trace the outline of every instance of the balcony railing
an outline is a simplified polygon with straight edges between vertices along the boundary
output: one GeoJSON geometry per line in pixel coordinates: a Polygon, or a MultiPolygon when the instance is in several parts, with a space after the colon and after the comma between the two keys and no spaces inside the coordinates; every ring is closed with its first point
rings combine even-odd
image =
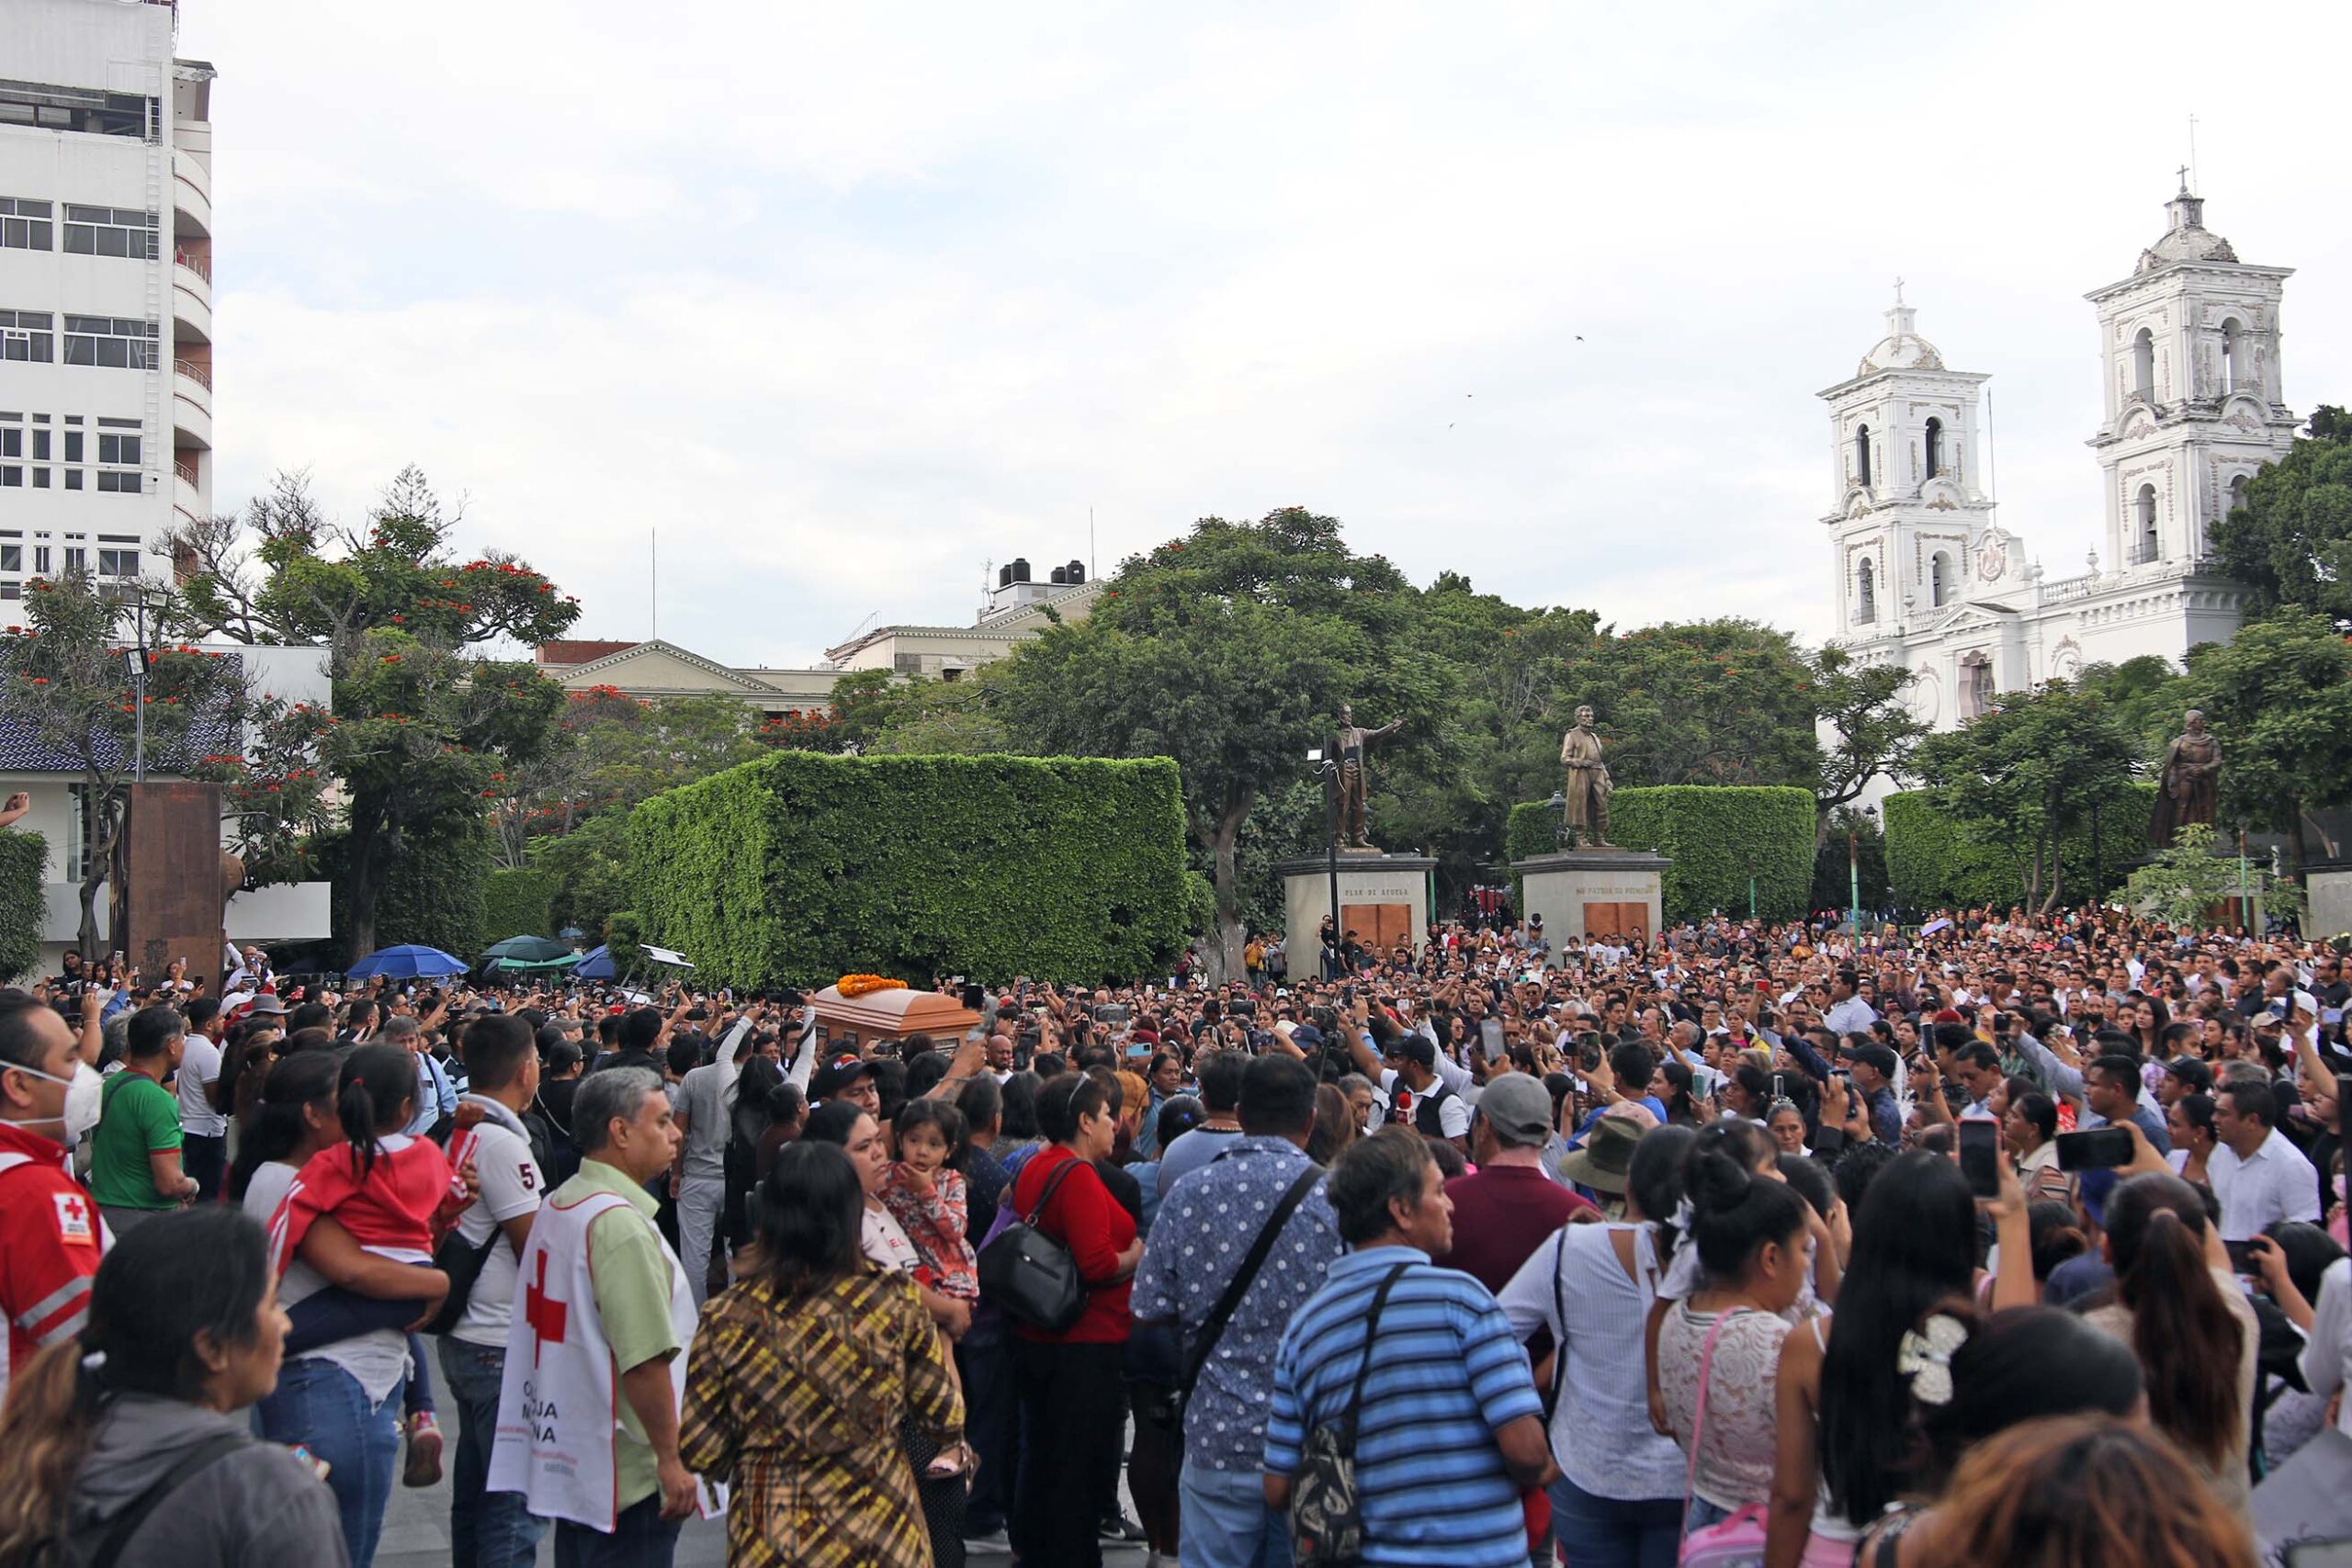
{"type": "Polygon", "coordinates": [[[175,472],[180,479],[192,488],[198,487],[200,483],[198,472],[195,466],[175,459],[174,465],[175,472]]]}
{"type": "Polygon", "coordinates": [[[212,279],[210,257],[203,255],[192,255],[184,250],[175,250],[175,264],[197,275],[209,284],[212,279]]]}
{"type": "Polygon", "coordinates": [[[212,384],[209,367],[184,359],[175,359],[174,367],[175,373],[195,381],[208,390],[211,389],[212,384]]]}

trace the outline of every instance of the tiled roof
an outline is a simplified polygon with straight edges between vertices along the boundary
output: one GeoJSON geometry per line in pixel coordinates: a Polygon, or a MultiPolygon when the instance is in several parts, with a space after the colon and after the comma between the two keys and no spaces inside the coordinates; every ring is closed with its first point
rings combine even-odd
{"type": "MultiPolygon", "coordinates": [[[[0,716],[0,772],[79,773],[83,760],[75,754],[52,748],[34,729],[21,722],[0,716]]],[[[169,755],[151,746],[146,761],[151,773],[175,773],[186,759],[243,751],[242,727],[221,722],[196,725],[179,751],[169,755]]],[[[94,749],[105,768],[126,767],[131,744],[101,733],[94,749]]],[[[235,654],[228,658],[242,663],[235,654]]]]}

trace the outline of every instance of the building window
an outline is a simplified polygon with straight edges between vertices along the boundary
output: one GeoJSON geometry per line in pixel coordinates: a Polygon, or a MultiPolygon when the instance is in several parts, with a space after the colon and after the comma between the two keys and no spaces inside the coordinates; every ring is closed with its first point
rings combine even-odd
{"type": "Polygon", "coordinates": [[[2222,391],[2226,394],[2238,389],[2240,380],[2244,373],[2242,331],[2239,321],[2233,318],[2224,321],[2222,329],[2222,391]]]}
{"type": "Polygon", "coordinates": [[[157,367],[157,326],[153,321],[66,315],[65,321],[64,364],[152,370],[157,367]]]}
{"type": "Polygon", "coordinates": [[[77,464],[84,461],[84,433],[77,430],[67,430],[64,434],[64,461],[77,464]]]}
{"type": "Polygon", "coordinates": [[[1875,622],[1875,575],[1872,563],[1866,558],[1860,563],[1857,575],[1858,584],[1858,601],[1857,620],[1865,623],[1875,622]]]}
{"type": "Polygon", "coordinates": [[[46,251],[52,249],[52,205],[50,201],[23,198],[0,197],[0,247],[46,251]]]}
{"type": "Polygon", "coordinates": [[[0,545],[0,571],[17,573],[22,571],[23,549],[22,545],[0,545]]]}
{"type": "Polygon", "coordinates": [[[2231,479],[2229,485],[2229,511],[2233,513],[2246,506],[2248,498],[2248,477],[2243,473],[2231,479]]]}
{"type": "Polygon", "coordinates": [[[135,548],[102,548],[98,550],[98,576],[133,579],[140,574],[140,551],[135,548]]]}
{"type": "Polygon", "coordinates": [[[1927,421],[1925,428],[1924,453],[1925,463],[1923,478],[1931,479],[1938,476],[1941,470],[1941,446],[1943,428],[1939,419],[1931,417],[1927,421]]]}
{"type": "Polygon", "coordinates": [[[0,84],[0,124],[157,141],[161,131],[158,98],[51,84],[9,81],[0,84]]]}
{"type": "Polygon", "coordinates": [[[2157,560],[2160,551],[2156,507],[2156,493],[2152,484],[2143,484],[2137,493],[2133,506],[2135,531],[2135,544],[2131,558],[2134,565],[2157,560]]]}
{"type": "Polygon", "coordinates": [[[141,460],[141,436],[136,434],[117,434],[101,432],[98,438],[98,460],[101,464],[137,466],[141,460]]]}
{"type": "Polygon", "coordinates": [[[1857,427],[1855,437],[1855,467],[1857,482],[1866,487],[1871,483],[1871,473],[1869,427],[1864,424],[1857,427]]]}
{"type": "Polygon", "coordinates": [[[2154,401],[2154,384],[2153,332],[2147,328],[2142,328],[2132,340],[2132,383],[2135,395],[2143,400],[2154,401]]]}
{"type": "Polygon", "coordinates": [[[20,465],[11,465],[0,464],[0,488],[22,488],[24,484],[24,468],[20,465]]]}
{"type": "Polygon", "coordinates": [[[0,457],[21,458],[24,455],[25,430],[13,426],[0,427],[0,457]]]}
{"type": "Polygon", "coordinates": [[[155,213],[66,204],[62,249],[65,253],[154,260],[158,254],[158,219],[155,213]]]}
{"type": "Polygon", "coordinates": [[[119,471],[101,469],[97,474],[96,488],[98,491],[131,495],[144,494],[144,475],[137,470],[119,471]]]}
{"type": "Polygon", "coordinates": [[[87,572],[87,553],[85,547],[68,546],[63,548],[64,572],[71,574],[87,572]]]}
{"type": "Polygon", "coordinates": [[[51,313],[43,311],[0,310],[0,360],[41,363],[51,363],[54,358],[54,319],[51,313]]]}
{"type": "Polygon", "coordinates": [[[34,547],[34,567],[35,574],[44,576],[50,573],[51,567],[51,547],[45,545],[39,545],[34,547]]]}
{"type": "Polygon", "coordinates": [[[1952,582],[1951,563],[1949,554],[1939,551],[1932,555],[1929,563],[1930,603],[1932,607],[1941,607],[1946,604],[1952,582]]]}

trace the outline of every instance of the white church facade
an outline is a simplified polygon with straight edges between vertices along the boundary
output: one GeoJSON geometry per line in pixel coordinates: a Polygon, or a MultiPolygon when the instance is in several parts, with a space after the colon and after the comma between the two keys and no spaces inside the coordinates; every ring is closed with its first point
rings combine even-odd
{"type": "Polygon", "coordinates": [[[2288,268],[2243,265],[2227,241],[2202,227],[2202,201],[2184,189],[2166,206],[2171,224],[2126,277],[2086,295],[2098,310],[2105,419],[2089,443],[2100,466],[2105,497],[2105,544],[2081,575],[2052,579],[1997,522],[1985,482],[1979,410],[1983,374],[1948,369],[1897,293],[1885,337],[1865,355],[1855,376],[1818,394],[1829,404],[1834,509],[1823,520],[1832,536],[1839,645],[1865,664],[1898,663],[1914,673],[1908,698],[1921,719],[1946,729],[1985,710],[1996,694],[2151,653],[2175,662],[2194,644],[2229,639],[2241,621],[2242,592],[2211,558],[2211,531],[2253,473],[2288,450],[2299,420],[2281,400],[2279,307],[2288,268]]]}

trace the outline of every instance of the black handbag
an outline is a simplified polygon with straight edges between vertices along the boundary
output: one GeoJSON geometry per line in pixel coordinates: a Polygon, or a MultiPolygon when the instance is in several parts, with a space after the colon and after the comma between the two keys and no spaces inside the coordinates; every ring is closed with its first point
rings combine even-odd
{"type": "Polygon", "coordinates": [[[1039,1220],[1061,1182],[1083,1162],[1072,1157],[1052,1173],[1025,1218],[1006,1225],[978,1255],[978,1271],[983,1295],[1018,1322],[1048,1334],[1061,1334],[1074,1325],[1086,1309],[1087,1291],[1076,1262],[1069,1248],[1039,1228],[1039,1220]]]}
{"type": "Polygon", "coordinates": [[[465,1241],[460,1228],[454,1227],[436,1244],[431,1267],[446,1273],[450,1286],[435,1315],[415,1332],[447,1336],[464,1318],[472,1292],[492,1249],[505,1240],[503,1229],[494,1222],[489,1238],[478,1245],[465,1241]]]}
{"type": "Polygon", "coordinates": [[[1375,1348],[1377,1325],[1392,1287],[1412,1265],[1404,1264],[1390,1271],[1374,1292],[1366,1319],[1363,1356],[1345,1406],[1334,1418],[1317,1424],[1307,1434],[1291,1491],[1290,1523],[1295,1568],[1350,1568],[1360,1561],[1363,1549],[1363,1520],[1355,1477],[1355,1453],[1359,1413],[1366,1377],[1375,1348]]]}

